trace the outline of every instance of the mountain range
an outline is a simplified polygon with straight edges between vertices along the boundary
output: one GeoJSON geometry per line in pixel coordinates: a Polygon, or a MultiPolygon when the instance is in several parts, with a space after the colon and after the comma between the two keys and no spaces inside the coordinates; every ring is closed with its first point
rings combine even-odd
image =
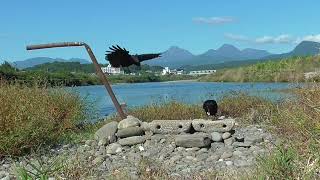
{"type": "Polygon", "coordinates": [[[184,49],[180,48],[176,46],[171,47],[166,51],[162,53],[161,57],[151,61],[146,61],[146,64],[153,65],[168,66],[172,68],[176,68],[188,65],[216,64],[223,63],[230,61],[239,61],[244,60],[257,59],[268,56],[272,54],[264,50],[253,49],[249,48],[241,50],[232,45],[228,44],[223,44],[220,48],[216,49],[211,49],[199,55],[194,55],[188,51],[184,49]]]}
{"type": "Polygon", "coordinates": [[[233,67],[233,64],[241,65],[242,64],[251,64],[256,62],[260,62],[266,60],[273,60],[285,58],[295,56],[299,56],[316,55],[320,54],[320,43],[316,42],[308,41],[302,41],[291,51],[287,53],[279,54],[273,54],[265,50],[263,50],[248,48],[241,50],[232,45],[228,44],[223,44],[220,48],[216,49],[211,49],[202,54],[198,55],[194,55],[188,51],[175,46],[170,48],[162,54],[162,57],[151,61],[146,61],[146,64],[152,65],[156,65],[167,66],[172,68],[176,68],[190,66],[200,66],[204,67],[204,65],[215,65],[219,67],[233,67]],[[174,54],[174,56],[171,55],[174,54]]]}
{"type": "MultiPolygon", "coordinates": [[[[216,49],[211,49],[199,55],[195,55],[188,51],[177,46],[173,46],[161,54],[161,57],[148,61],[144,61],[145,64],[156,66],[155,65],[166,67],[175,68],[195,66],[200,66],[205,67],[205,65],[215,65],[218,67],[231,67],[235,65],[247,64],[251,64],[267,60],[281,59],[293,56],[297,56],[316,55],[320,53],[320,43],[316,42],[308,41],[303,41],[296,46],[293,50],[287,53],[279,54],[273,54],[265,50],[263,50],[248,48],[241,50],[234,46],[229,44],[223,44],[220,48],[216,49]]],[[[17,61],[13,63],[17,68],[22,69],[29,67],[32,67],[39,64],[48,63],[56,61],[61,62],[79,62],[82,64],[86,64],[90,63],[89,61],[84,59],[74,58],[68,60],[59,58],[40,57],[36,57],[22,61],[17,61]]]]}

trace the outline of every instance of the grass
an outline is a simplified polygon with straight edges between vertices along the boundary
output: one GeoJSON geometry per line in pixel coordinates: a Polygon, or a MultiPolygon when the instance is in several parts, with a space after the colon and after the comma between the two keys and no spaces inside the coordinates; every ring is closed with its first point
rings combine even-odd
{"type": "Polygon", "coordinates": [[[69,93],[62,89],[46,89],[35,86],[29,87],[18,85],[10,85],[3,83],[0,86],[0,100],[1,104],[0,113],[0,156],[11,155],[20,155],[28,152],[32,149],[42,146],[44,147],[60,143],[64,136],[68,136],[71,132],[75,132],[77,129],[76,125],[84,120],[86,106],[84,101],[76,94],[69,93]]]}
{"type": "MultiPolygon", "coordinates": [[[[239,123],[266,124],[274,134],[281,138],[282,143],[270,156],[260,157],[252,174],[238,174],[240,179],[319,179],[320,167],[320,87],[315,85],[299,89],[295,89],[291,91],[296,95],[297,99],[290,99],[279,104],[275,104],[266,100],[241,93],[231,94],[222,98],[218,103],[220,108],[219,115],[238,117],[239,123]]],[[[45,89],[37,87],[29,87],[1,84],[0,93],[0,101],[2,105],[0,112],[0,149],[1,155],[13,154],[20,155],[42,145],[48,146],[58,143],[67,136],[72,139],[71,134],[76,131],[76,124],[84,118],[85,103],[75,94],[71,94],[60,89],[45,89]]],[[[183,104],[175,102],[164,104],[155,104],[129,110],[129,114],[146,121],[166,119],[190,119],[207,117],[200,106],[183,104]]],[[[34,177],[46,179],[50,175],[74,179],[93,176],[97,172],[93,172],[93,167],[80,160],[75,160],[61,166],[52,165],[48,168],[44,167],[40,170],[39,166],[30,167],[37,173],[33,175],[23,167],[18,168],[18,177],[34,177]]],[[[149,171],[144,170],[151,165],[147,162],[141,162],[140,179],[168,179],[168,174],[161,167],[153,168],[149,171]]],[[[189,177],[191,178],[202,179],[215,178],[230,179],[227,174],[220,175],[210,172],[189,177]]],[[[124,174],[115,173],[111,175],[113,179],[128,177],[124,174]]],[[[91,133],[102,124],[91,126],[91,133]]],[[[118,120],[117,115],[107,120],[118,120]]]]}
{"type": "Polygon", "coordinates": [[[309,79],[305,79],[304,73],[311,72],[319,71],[320,67],[320,56],[310,56],[306,57],[296,57],[285,59],[278,61],[268,61],[263,63],[259,63],[252,65],[240,67],[221,70],[214,74],[205,76],[199,79],[200,81],[229,82],[303,82],[307,81],[314,82],[319,82],[320,77],[318,76],[309,79]]]}

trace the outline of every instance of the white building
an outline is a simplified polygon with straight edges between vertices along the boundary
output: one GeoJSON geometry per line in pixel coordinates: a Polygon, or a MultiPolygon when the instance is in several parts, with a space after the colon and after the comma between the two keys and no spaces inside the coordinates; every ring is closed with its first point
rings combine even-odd
{"type": "Polygon", "coordinates": [[[191,71],[190,70],[189,75],[203,75],[212,74],[216,72],[216,70],[201,70],[197,71],[191,71]]]}
{"type": "Polygon", "coordinates": [[[168,68],[170,67],[165,67],[162,71],[161,75],[167,75],[171,73],[170,69],[168,68]]]}
{"type": "Polygon", "coordinates": [[[103,73],[108,74],[115,75],[120,74],[124,74],[124,71],[121,71],[121,68],[112,67],[110,64],[106,67],[101,67],[103,73]]]}

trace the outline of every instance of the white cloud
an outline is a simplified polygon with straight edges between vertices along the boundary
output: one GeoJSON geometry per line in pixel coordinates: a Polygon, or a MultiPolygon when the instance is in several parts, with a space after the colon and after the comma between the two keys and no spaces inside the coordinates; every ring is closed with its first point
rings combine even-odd
{"type": "Polygon", "coordinates": [[[230,33],[227,33],[223,35],[225,36],[225,37],[232,40],[241,41],[249,41],[251,40],[247,37],[243,35],[239,35],[230,33]]]}
{"type": "Polygon", "coordinates": [[[296,42],[296,38],[293,38],[291,35],[287,34],[283,34],[276,36],[267,36],[267,35],[259,37],[253,38],[246,37],[248,36],[232,34],[229,33],[224,35],[226,38],[237,41],[243,41],[251,43],[262,44],[289,44],[294,43],[296,42]]]}
{"type": "Polygon", "coordinates": [[[193,22],[197,23],[206,24],[214,25],[217,24],[224,24],[234,22],[234,18],[230,17],[195,17],[197,18],[193,18],[193,22]]]}
{"type": "Polygon", "coordinates": [[[309,41],[320,42],[320,34],[315,34],[317,35],[309,35],[302,37],[304,38],[299,38],[300,41],[309,41]]]}
{"type": "Polygon", "coordinates": [[[267,36],[259,37],[254,40],[256,43],[263,44],[288,44],[293,43],[297,40],[296,39],[287,34],[282,34],[278,36],[267,36]]]}

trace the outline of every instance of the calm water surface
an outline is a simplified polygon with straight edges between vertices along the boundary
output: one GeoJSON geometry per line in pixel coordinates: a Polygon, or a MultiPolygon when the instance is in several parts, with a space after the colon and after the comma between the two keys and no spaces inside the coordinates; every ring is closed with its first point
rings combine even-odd
{"type": "MultiPolygon", "coordinates": [[[[223,96],[233,92],[242,91],[252,95],[264,97],[278,102],[284,98],[289,98],[288,94],[276,90],[286,89],[288,88],[297,87],[297,84],[281,83],[225,83],[203,82],[155,82],[153,83],[120,84],[112,85],[113,89],[120,103],[125,102],[129,108],[156,103],[163,103],[173,101],[175,101],[193,104],[200,104],[207,99],[214,99],[218,100],[223,96]]],[[[111,99],[108,95],[104,87],[99,85],[100,86],[85,86],[68,88],[71,90],[78,92],[83,97],[93,103],[100,116],[105,116],[115,112],[111,99]]]]}

